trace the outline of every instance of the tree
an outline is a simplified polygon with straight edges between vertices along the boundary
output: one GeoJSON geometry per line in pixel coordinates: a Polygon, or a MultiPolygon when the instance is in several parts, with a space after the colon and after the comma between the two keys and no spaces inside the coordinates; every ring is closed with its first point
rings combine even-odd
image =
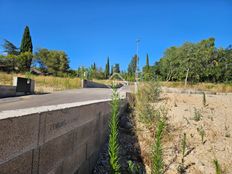
{"type": "Polygon", "coordinates": [[[41,70],[50,74],[57,75],[61,76],[63,73],[67,73],[69,69],[69,60],[67,54],[63,51],[52,50],[44,49],[39,49],[37,53],[36,51],[36,59],[38,59],[40,63],[41,70]]]}
{"type": "Polygon", "coordinates": [[[113,65],[111,65],[111,72],[110,74],[112,77],[113,73],[113,65]]]}
{"type": "Polygon", "coordinates": [[[119,64],[115,64],[113,68],[113,73],[120,73],[120,65],[119,64]]]}
{"type": "Polygon", "coordinates": [[[34,55],[30,52],[22,52],[24,53],[19,53],[21,54],[17,56],[17,62],[16,64],[18,71],[23,72],[30,71],[31,64],[33,56],[34,55]]]}
{"type": "Polygon", "coordinates": [[[151,67],[150,69],[149,61],[149,57],[147,53],[146,58],[146,64],[143,68],[143,71],[142,76],[143,80],[147,81],[155,79],[154,78],[154,76],[151,67]]]}
{"type": "Polygon", "coordinates": [[[149,67],[150,67],[149,62],[149,57],[147,53],[146,58],[146,66],[149,67]]]}
{"type": "Polygon", "coordinates": [[[137,55],[134,55],[131,60],[130,64],[128,66],[128,76],[129,80],[135,81],[133,80],[135,80],[135,76],[137,65],[137,59],[138,61],[137,55]]]}
{"type": "Polygon", "coordinates": [[[32,41],[29,29],[28,25],[27,27],[26,25],[23,36],[21,43],[20,50],[20,52],[31,52],[31,53],[33,52],[33,48],[32,41]]]}
{"type": "Polygon", "coordinates": [[[226,53],[225,49],[217,49],[215,46],[215,38],[209,38],[196,43],[185,42],[182,46],[178,47],[171,47],[166,50],[163,57],[155,64],[154,68],[155,74],[158,74],[161,80],[181,81],[185,81],[185,85],[188,82],[194,83],[199,82],[221,82],[226,80],[225,76],[228,72],[225,65],[229,65],[226,62],[230,59],[227,59],[228,55],[226,53]]]}
{"type": "Polygon", "coordinates": [[[19,55],[19,49],[11,42],[5,39],[4,38],[4,42],[3,46],[4,52],[8,53],[6,54],[19,55]]]}
{"type": "MultiPolygon", "coordinates": [[[[24,32],[21,43],[20,49],[20,53],[24,53],[27,52],[32,53],[33,51],[32,39],[31,38],[29,28],[30,27],[26,26],[24,32]]],[[[23,64],[27,65],[26,70],[30,70],[31,65],[32,61],[32,57],[30,56],[26,56],[29,59],[25,59],[25,62],[23,64]]],[[[23,56],[24,58],[24,55],[22,55],[23,56]]]]}
{"type": "Polygon", "coordinates": [[[105,68],[105,77],[106,79],[109,78],[110,72],[110,67],[109,58],[108,56],[107,61],[105,68]]]}

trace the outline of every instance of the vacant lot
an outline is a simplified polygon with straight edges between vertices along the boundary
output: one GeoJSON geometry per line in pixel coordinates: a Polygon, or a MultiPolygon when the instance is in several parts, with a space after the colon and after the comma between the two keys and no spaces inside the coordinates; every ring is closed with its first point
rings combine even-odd
{"type": "MultiPolygon", "coordinates": [[[[232,95],[206,95],[205,103],[202,94],[191,94],[163,93],[159,102],[155,104],[157,108],[164,108],[167,112],[167,129],[165,132],[163,140],[163,155],[166,173],[171,174],[178,173],[177,170],[181,163],[182,159],[182,150],[183,152],[182,143],[184,135],[186,133],[186,152],[184,158],[184,164],[187,173],[196,174],[204,174],[206,173],[211,174],[215,173],[215,166],[213,162],[214,160],[218,160],[220,166],[221,166],[223,173],[232,174],[232,95]]],[[[146,165],[150,167],[151,161],[148,157],[151,155],[150,146],[154,141],[154,128],[148,128],[144,125],[140,124],[138,126],[138,135],[143,157],[146,165]]],[[[148,167],[148,174],[149,172],[149,167],[148,167]]]]}

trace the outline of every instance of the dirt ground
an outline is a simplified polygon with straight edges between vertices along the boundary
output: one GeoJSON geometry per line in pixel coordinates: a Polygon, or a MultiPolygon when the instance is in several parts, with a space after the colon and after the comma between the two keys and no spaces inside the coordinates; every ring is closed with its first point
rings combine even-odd
{"type": "MultiPolygon", "coordinates": [[[[158,107],[165,108],[167,112],[167,130],[164,135],[163,142],[163,152],[165,167],[165,173],[170,174],[175,174],[179,172],[177,170],[181,163],[182,155],[181,143],[184,133],[186,133],[186,140],[187,146],[183,164],[186,168],[186,173],[197,174],[215,174],[215,167],[213,160],[217,159],[222,169],[223,173],[232,174],[232,94],[224,95],[206,95],[206,102],[204,106],[203,101],[203,94],[187,94],[167,93],[163,93],[159,102],[155,104],[158,107]],[[204,136],[201,136],[199,132],[203,132],[204,136]]],[[[140,146],[144,160],[147,169],[147,173],[149,173],[151,162],[149,159],[151,152],[151,145],[154,141],[154,136],[155,128],[148,128],[144,125],[137,125],[139,141],[140,146]]]]}

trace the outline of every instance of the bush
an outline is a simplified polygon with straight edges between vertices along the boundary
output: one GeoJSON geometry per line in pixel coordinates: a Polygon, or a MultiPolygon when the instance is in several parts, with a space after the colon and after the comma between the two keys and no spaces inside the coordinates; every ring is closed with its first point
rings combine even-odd
{"type": "Polygon", "coordinates": [[[159,118],[160,116],[160,112],[154,108],[155,107],[151,104],[157,101],[159,99],[160,93],[161,92],[159,84],[157,82],[153,81],[139,86],[139,89],[137,94],[136,95],[136,102],[135,106],[137,114],[138,115],[141,122],[146,123],[150,123],[154,121],[154,119],[159,118]]]}

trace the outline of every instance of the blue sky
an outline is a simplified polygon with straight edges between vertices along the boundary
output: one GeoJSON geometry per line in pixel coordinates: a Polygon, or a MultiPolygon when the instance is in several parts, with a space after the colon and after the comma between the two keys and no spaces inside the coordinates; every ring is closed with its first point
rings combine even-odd
{"type": "Polygon", "coordinates": [[[232,0],[0,0],[0,17],[1,21],[0,30],[0,39],[6,38],[18,46],[20,45],[22,35],[25,26],[29,25],[35,50],[39,48],[44,48],[60,50],[64,50],[70,58],[71,68],[75,69],[79,66],[90,66],[91,63],[96,62],[97,66],[105,67],[106,59],[109,55],[111,64],[120,63],[121,68],[126,70],[131,58],[136,53],[136,40],[138,37],[141,41],[139,46],[140,66],[144,65],[146,53],[148,53],[152,64],[162,56],[165,49],[171,46],[180,45],[186,41],[196,42],[211,37],[215,37],[217,47],[226,47],[232,43],[232,0]]]}

